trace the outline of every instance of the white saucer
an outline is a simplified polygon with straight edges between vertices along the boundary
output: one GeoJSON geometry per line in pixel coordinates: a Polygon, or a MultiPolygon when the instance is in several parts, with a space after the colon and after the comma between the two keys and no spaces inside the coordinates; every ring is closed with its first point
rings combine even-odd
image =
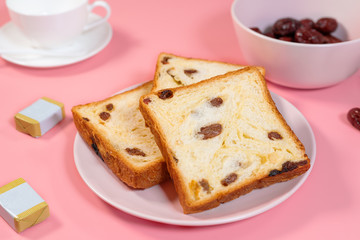
{"type": "MultiPolygon", "coordinates": [[[[84,33],[74,42],[67,46],[55,50],[59,51],[72,53],[73,52],[80,52],[81,54],[73,56],[43,56],[31,54],[24,55],[6,54],[0,55],[3,59],[16,64],[29,67],[42,68],[59,67],[75,63],[92,57],[106,47],[112,38],[112,29],[109,23],[105,22],[99,26],[84,33]]],[[[14,49],[27,51],[32,50],[36,50],[31,45],[29,40],[25,38],[12,22],[8,22],[0,28],[0,49],[14,49]]],[[[89,17],[89,23],[101,17],[92,13],[89,17]]]]}

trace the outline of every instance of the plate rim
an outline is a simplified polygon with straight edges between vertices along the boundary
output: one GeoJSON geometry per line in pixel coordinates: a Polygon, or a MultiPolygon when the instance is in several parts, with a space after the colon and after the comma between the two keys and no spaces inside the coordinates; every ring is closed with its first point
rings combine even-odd
{"type": "MultiPolygon", "coordinates": [[[[115,208],[128,214],[139,218],[160,223],[181,226],[208,226],[219,225],[238,221],[253,217],[269,210],[277,206],[286,200],[296,192],[304,183],[312,171],[316,156],[316,141],[315,136],[310,124],[305,117],[294,105],[284,98],[270,90],[269,91],[275,103],[279,103],[280,100],[287,104],[301,116],[301,122],[304,123],[309,131],[311,141],[309,145],[312,149],[312,155],[309,156],[311,163],[309,170],[298,178],[294,179],[298,181],[291,189],[270,203],[262,207],[248,213],[237,216],[229,217],[222,217],[219,219],[196,219],[192,220],[174,219],[170,219],[162,217],[153,216],[148,214],[142,213],[138,210],[132,209],[126,206],[120,205],[113,200],[109,199],[104,196],[88,182],[79,167],[78,159],[76,158],[77,152],[76,145],[79,141],[83,141],[78,132],[76,132],[73,148],[74,159],[77,170],[85,184],[100,198],[107,203],[115,208]]],[[[135,88],[142,84],[136,84],[126,88],[114,94],[122,93],[135,88]]],[[[84,141],[83,143],[88,147],[84,141]]],[[[281,109],[279,109],[280,113],[281,109]]]]}

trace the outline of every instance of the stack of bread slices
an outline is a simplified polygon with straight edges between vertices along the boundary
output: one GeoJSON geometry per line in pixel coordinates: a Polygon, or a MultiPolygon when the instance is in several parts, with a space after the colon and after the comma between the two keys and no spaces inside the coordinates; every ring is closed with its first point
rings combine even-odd
{"type": "Polygon", "coordinates": [[[154,80],[143,84],[129,91],[117,94],[104,100],[76,106],[72,108],[74,122],[80,135],[89,146],[106,164],[116,176],[131,188],[142,189],[151,187],[169,179],[173,181],[181,205],[185,214],[199,212],[216,207],[221,204],[234,199],[255,189],[291,179],[305,173],[310,167],[310,161],[302,144],[281,115],[271,97],[264,78],[265,68],[237,65],[199,59],[186,58],[162,52],[158,58],[154,80]]]}

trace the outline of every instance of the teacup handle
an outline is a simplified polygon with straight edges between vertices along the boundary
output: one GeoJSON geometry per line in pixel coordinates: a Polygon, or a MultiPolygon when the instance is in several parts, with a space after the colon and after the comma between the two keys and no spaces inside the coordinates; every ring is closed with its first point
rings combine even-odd
{"type": "Polygon", "coordinates": [[[91,12],[94,8],[98,7],[102,7],[105,8],[106,12],[106,13],[105,17],[102,18],[88,24],[84,26],[84,31],[87,31],[107,21],[107,20],[110,16],[111,12],[111,8],[110,8],[109,4],[104,1],[96,1],[91,4],[88,5],[88,11],[91,12]]]}

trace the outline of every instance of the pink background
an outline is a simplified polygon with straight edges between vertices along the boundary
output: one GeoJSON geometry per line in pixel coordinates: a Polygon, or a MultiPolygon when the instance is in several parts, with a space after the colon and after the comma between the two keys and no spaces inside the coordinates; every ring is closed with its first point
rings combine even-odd
{"type": "MultiPolygon", "coordinates": [[[[315,165],[309,177],[302,187],[286,201],[269,211],[248,219],[228,224],[206,227],[181,227],[152,222],[129,215],[108,205],[91,191],[80,177],[74,164],[73,149],[74,138],[77,132],[73,124],[70,110],[72,106],[105,98],[129,86],[152,79],[158,54],[164,51],[184,56],[245,64],[234,34],[230,13],[231,0],[218,1],[196,0],[169,1],[165,0],[147,1],[108,0],[112,8],[112,15],[109,21],[113,28],[114,34],[111,43],[99,54],[85,61],[65,67],[49,69],[34,69],[15,65],[0,59],[0,100],[1,104],[0,129],[1,162],[0,167],[0,186],[22,176],[49,204],[52,215],[42,223],[17,235],[5,221],[0,220],[0,239],[175,239],[338,239],[360,239],[360,156],[359,152],[360,132],[351,126],[346,119],[347,110],[356,106],[360,108],[360,71],[342,83],[329,88],[316,90],[298,90],[286,88],[269,83],[269,88],[295,105],[306,117],[313,129],[317,143],[317,153],[315,165]],[[14,115],[43,95],[65,103],[66,119],[40,138],[36,139],[15,130],[14,115]]],[[[9,21],[4,1],[0,2],[0,25],[9,21]]]]}

